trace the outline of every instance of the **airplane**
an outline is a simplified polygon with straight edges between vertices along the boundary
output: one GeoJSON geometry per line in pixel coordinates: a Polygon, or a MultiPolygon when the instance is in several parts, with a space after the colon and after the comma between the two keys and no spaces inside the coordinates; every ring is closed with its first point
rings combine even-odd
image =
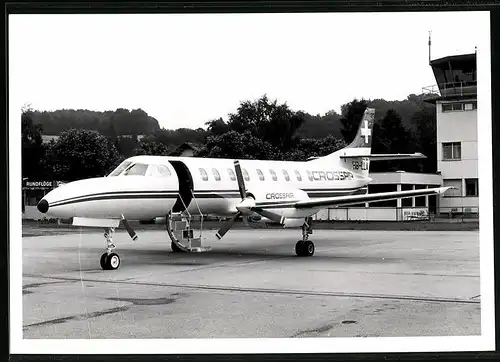
{"type": "Polygon", "coordinates": [[[150,220],[165,216],[167,224],[167,233],[171,240],[171,249],[175,252],[197,252],[210,250],[201,246],[201,238],[195,238],[190,223],[191,215],[209,215],[228,218],[216,233],[217,240],[223,238],[240,217],[246,225],[256,228],[273,223],[284,228],[302,228],[302,239],[295,244],[296,256],[312,256],[315,250],[314,243],[308,238],[312,231],[312,216],[322,209],[419,196],[442,194],[452,187],[442,187],[414,190],[367,194],[367,186],[372,180],[369,176],[370,161],[426,158],[422,153],[406,154],[371,154],[372,135],[375,112],[374,108],[366,108],[354,140],[346,147],[324,156],[312,158],[306,161],[287,161],[158,156],[143,155],[131,157],[125,160],[106,176],[80,180],[63,184],[46,194],[37,205],[39,211],[54,218],[73,218],[73,225],[88,227],[101,227],[105,229],[106,251],[101,255],[100,262],[102,270],[116,270],[120,264],[120,257],[114,252],[113,233],[121,223],[135,242],[138,237],[128,221],[133,220],[150,220]]]}

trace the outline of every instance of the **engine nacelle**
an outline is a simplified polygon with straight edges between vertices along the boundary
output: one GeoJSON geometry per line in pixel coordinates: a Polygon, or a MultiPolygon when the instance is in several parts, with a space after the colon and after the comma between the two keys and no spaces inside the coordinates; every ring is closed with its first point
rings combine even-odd
{"type": "Polygon", "coordinates": [[[247,216],[243,216],[243,220],[246,225],[255,229],[267,228],[268,227],[268,223],[272,223],[272,221],[255,213],[254,214],[247,216]]]}

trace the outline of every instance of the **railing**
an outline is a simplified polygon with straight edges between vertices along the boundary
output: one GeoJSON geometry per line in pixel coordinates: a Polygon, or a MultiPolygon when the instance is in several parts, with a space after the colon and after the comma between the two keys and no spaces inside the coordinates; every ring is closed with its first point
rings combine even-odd
{"type": "Polygon", "coordinates": [[[467,82],[459,81],[461,82],[453,82],[441,83],[430,86],[422,87],[422,94],[426,95],[424,94],[439,96],[452,96],[450,95],[460,96],[473,94],[477,94],[477,81],[473,81],[467,82]]]}

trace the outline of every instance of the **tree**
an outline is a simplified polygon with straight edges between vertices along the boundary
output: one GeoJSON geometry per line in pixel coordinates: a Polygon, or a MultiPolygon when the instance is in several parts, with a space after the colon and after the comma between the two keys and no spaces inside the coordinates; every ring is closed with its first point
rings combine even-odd
{"type": "Polygon", "coordinates": [[[46,156],[45,164],[50,165],[51,170],[55,178],[59,180],[70,181],[81,179],[104,176],[114,168],[119,160],[119,155],[115,147],[109,139],[95,131],[85,130],[78,130],[72,129],[62,133],[58,139],[49,150],[46,156]]]}
{"type": "Polygon", "coordinates": [[[207,130],[209,134],[214,135],[220,135],[228,131],[229,131],[229,126],[224,122],[222,118],[217,118],[219,119],[216,119],[205,122],[205,125],[207,125],[207,130]]]}
{"type": "Polygon", "coordinates": [[[298,143],[297,148],[287,153],[283,159],[288,159],[296,161],[305,161],[312,157],[320,157],[325,156],[338,150],[346,146],[346,142],[331,135],[329,135],[320,139],[301,139],[298,143]]]}
{"type": "Polygon", "coordinates": [[[303,114],[291,110],[286,104],[278,104],[277,100],[271,101],[264,95],[256,101],[249,101],[241,102],[237,112],[233,114],[229,114],[229,120],[228,124],[230,130],[241,133],[248,132],[254,136],[259,138],[282,151],[286,151],[295,145],[294,135],[304,122],[303,114]]]}
{"type": "Polygon", "coordinates": [[[220,135],[207,137],[207,141],[203,148],[194,155],[197,157],[229,158],[252,159],[274,159],[278,157],[279,152],[271,145],[267,142],[255,136],[249,131],[241,133],[234,131],[230,131],[220,135]]]}
{"type": "Polygon", "coordinates": [[[139,146],[135,151],[136,155],[157,155],[164,156],[168,155],[169,151],[167,147],[162,143],[149,139],[144,139],[146,140],[142,140],[139,142],[139,146]]]}
{"type": "MultiPolygon", "coordinates": [[[[403,126],[401,117],[393,110],[389,110],[381,120],[375,122],[373,130],[374,135],[372,145],[372,153],[411,153],[415,151],[415,141],[408,130],[403,126]]],[[[405,170],[410,171],[416,171],[418,167],[415,165],[415,161],[381,161],[372,163],[370,168],[372,172],[405,170]]]]}
{"type": "Polygon", "coordinates": [[[46,173],[44,169],[41,165],[41,162],[45,154],[46,150],[43,144],[42,137],[43,128],[39,125],[34,123],[33,116],[34,112],[30,105],[26,105],[22,110],[21,120],[22,140],[22,177],[27,177],[31,179],[36,178],[46,178],[46,173]]]}
{"type": "Polygon", "coordinates": [[[417,142],[416,150],[423,153],[427,158],[420,161],[423,172],[431,173],[435,173],[437,170],[436,125],[436,112],[435,107],[427,107],[415,113],[412,118],[412,124],[414,125],[415,135],[417,142]]]}
{"type": "Polygon", "coordinates": [[[362,119],[364,112],[368,106],[367,101],[363,99],[359,100],[355,99],[351,102],[341,106],[341,112],[342,116],[340,120],[342,125],[341,133],[345,142],[349,143],[353,141],[358,129],[362,119]]]}

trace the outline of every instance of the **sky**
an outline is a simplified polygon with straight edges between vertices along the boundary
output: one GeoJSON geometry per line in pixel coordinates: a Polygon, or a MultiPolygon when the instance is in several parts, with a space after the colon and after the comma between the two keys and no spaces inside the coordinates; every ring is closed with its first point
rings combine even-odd
{"type": "Polygon", "coordinates": [[[205,127],[205,122],[220,117],[227,121],[228,113],[234,113],[241,101],[254,100],[265,94],[281,103],[286,102],[293,111],[301,110],[314,115],[333,111],[340,112],[340,106],[356,98],[402,100],[412,93],[420,93],[423,87],[436,84],[429,62],[428,36],[431,30],[432,42],[432,59],[455,54],[473,53],[483,37],[489,35],[487,14],[479,12],[375,13],[243,14],[195,14],[9,15],[9,82],[18,92],[19,108],[28,103],[37,110],[84,109],[102,111],[120,108],[134,109],[141,108],[167,129],[205,127]]]}

